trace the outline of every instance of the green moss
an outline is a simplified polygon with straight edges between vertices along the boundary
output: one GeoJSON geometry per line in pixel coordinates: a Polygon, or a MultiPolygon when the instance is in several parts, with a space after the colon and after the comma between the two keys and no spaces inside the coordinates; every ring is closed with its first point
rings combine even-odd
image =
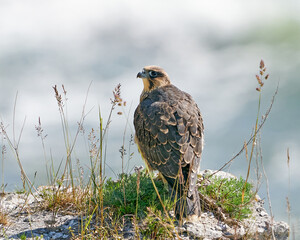
{"type": "Polygon", "coordinates": [[[240,179],[230,178],[232,179],[223,179],[214,177],[210,179],[209,178],[210,184],[206,186],[200,186],[199,190],[203,195],[207,196],[211,199],[213,199],[218,206],[222,208],[224,212],[228,214],[232,218],[239,219],[243,219],[247,217],[251,212],[250,208],[250,204],[254,197],[254,193],[252,190],[252,186],[249,182],[245,185],[245,181],[240,176],[240,179]],[[245,186],[244,199],[242,202],[242,193],[245,186]]]}

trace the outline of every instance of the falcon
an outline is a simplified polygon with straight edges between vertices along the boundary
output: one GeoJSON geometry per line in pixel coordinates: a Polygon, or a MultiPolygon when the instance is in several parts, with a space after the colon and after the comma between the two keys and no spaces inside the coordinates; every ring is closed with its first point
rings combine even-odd
{"type": "Polygon", "coordinates": [[[199,196],[196,184],[197,182],[197,174],[199,170],[201,154],[203,149],[204,135],[204,129],[202,117],[199,109],[197,105],[190,95],[171,84],[169,76],[161,67],[155,66],[145,66],[142,72],[137,73],[137,78],[142,78],[144,87],[140,97],[140,102],[135,111],[134,115],[135,139],[142,157],[150,170],[158,170],[165,180],[167,181],[172,198],[176,200],[175,214],[178,219],[191,216],[200,216],[201,210],[199,196]]]}

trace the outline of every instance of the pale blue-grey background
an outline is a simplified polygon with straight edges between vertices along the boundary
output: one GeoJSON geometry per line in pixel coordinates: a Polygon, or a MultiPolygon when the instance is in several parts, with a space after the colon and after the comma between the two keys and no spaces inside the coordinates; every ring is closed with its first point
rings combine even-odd
{"type": "MultiPolygon", "coordinates": [[[[66,157],[59,114],[52,86],[64,84],[68,93],[68,120],[74,137],[88,86],[93,81],[88,96],[87,111],[91,110],[85,121],[86,136],[92,127],[98,129],[98,104],[105,119],[109,113],[111,92],[118,83],[122,84],[122,98],[127,101],[126,111],[130,113],[126,136],[126,145],[133,131],[132,116],[142,89],[142,83],[136,76],[143,66],[153,64],[164,67],[174,84],[192,95],[201,109],[205,125],[205,146],[201,168],[217,169],[239,151],[244,141],[248,139],[255,123],[258,100],[258,94],[255,90],[257,83],[255,78],[260,60],[264,58],[270,77],[263,88],[262,99],[262,112],[266,111],[279,82],[279,91],[271,113],[262,131],[262,144],[263,158],[270,184],[270,192],[275,219],[287,221],[286,196],[290,199],[293,226],[299,232],[300,208],[298,204],[300,181],[300,145],[299,108],[300,94],[300,2],[295,0],[281,1],[187,1],[88,1],[66,0],[39,1],[35,0],[22,1],[0,0],[0,117],[12,137],[12,120],[15,96],[18,90],[15,127],[17,136],[26,115],[26,122],[19,148],[22,163],[30,178],[37,172],[36,184],[47,184],[43,148],[35,130],[39,116],[44,129],[47,159],[51,157],[56,165],[66,157]],[[287,165],[286,149],[290,148],[290,175],[287,165]]],[[[109,132],[107,155],[107,175],[113,177],[121,171],[120,149],[126,122],[124,115],[117,115],[118,107],[114,113],[109,132]]],[[[4,160],[1,156],[1,177],[7,185],[6,190],[13,190],[21,186],[20,169],[8,148],[4,160]]],[[[89,163],[87,143],[80,136],[72,159],[79,159],[87,175],[89,163]]],[[[246,176],[247,163],[243,153],[229,168],[232,174],[246,176]]],[[[143,163],[135,147],[133,147],[134,155],[129,168],[143,163]]],[[[266,189],[264,180],[258,194],[266,199],[266,189]]],[[[252,181],[256,181],[254,165],[252,171],[252,181]]]]}

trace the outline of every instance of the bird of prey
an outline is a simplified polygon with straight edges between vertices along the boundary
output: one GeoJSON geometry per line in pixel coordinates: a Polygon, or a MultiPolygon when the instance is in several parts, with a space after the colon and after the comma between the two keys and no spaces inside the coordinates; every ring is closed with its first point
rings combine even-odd
{"type": "Polygon", "coordinates": [[[204,137],[204,129],[202,117],[199,109],[197,105],[190,95],[171,84],[168,74],[161,67],[155,66],[145,66],[142,72],[137,73],[137,78],[142,78],[144,87],[140,97],[140,102],[134,113],[135,139],[142,156],[150,170],[158,170],[168,183],[172,198],[176,200],[175,214],[178,219],[191,216],[200,216],[200,202],[198,192],[196,185],[197,181],[197,174],[200,167],[200,160],[203,147],[204,137]]]}

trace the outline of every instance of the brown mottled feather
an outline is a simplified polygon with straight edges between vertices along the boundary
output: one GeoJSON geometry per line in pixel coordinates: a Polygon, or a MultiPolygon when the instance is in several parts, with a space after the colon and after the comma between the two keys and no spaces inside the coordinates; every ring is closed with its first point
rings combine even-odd
{"type": "Polygon", "coordinates": [[[168,177],[175,178],[179,170],[179,165],[194,164],[193,168],[198,168],[200,161],[195,159],[200,159],[203,145],[203,125],[200,111],[190,95],[180,90],[173,85],[168,85],[156,89],[152,91],[141,101],[136,110],[134,116],[134,122],[136,133],[137,142],[147,163],[152,169],[157,170],[168,177]],[[169,176],[165,174],[165,169],[171,169],[169,176]],[[170,153],[175,151],[175,155],[170,153]],[[151,155],[148,151],[152,151],[151,155]]]}

